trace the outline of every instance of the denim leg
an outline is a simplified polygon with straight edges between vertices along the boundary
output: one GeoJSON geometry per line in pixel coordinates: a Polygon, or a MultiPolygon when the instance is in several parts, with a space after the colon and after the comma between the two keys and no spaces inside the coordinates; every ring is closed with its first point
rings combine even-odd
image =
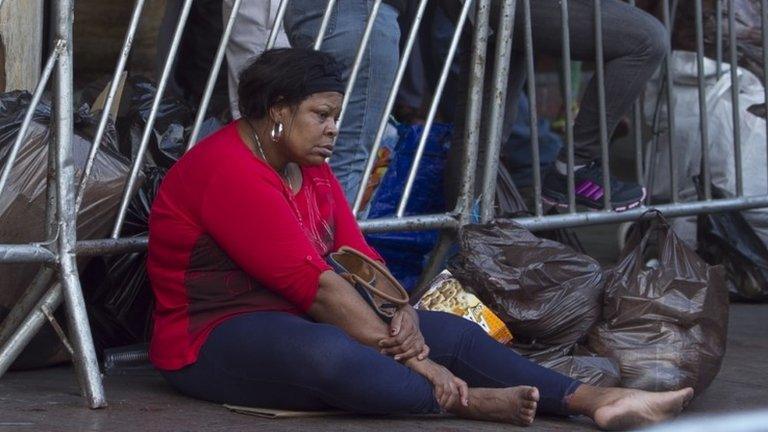
{"type": "Polygon", "coordinates": [[[276,312],[256,312],[233,317],[218,326],[209,336],[199,354],[197,362],[177,371],[166,371],[162,374],[171,385],[183,394],[210,402],[278,409],[299,410],[339,409],[352,412],[376,414],[411,414],[440,412],[431,384],[423,377],[390,358],[353,340],[338,327],[314,322],[291,314],[276,312]]]}
{"type": "MultiPolygon", "coordinates": [[[[349,100],[333,154],[329,162],[342,187],[349,202],[353,202],[362,178],[363,173],[398,65],[400,29],[397,21],[398,11],[389,5],[382,3],[352,92],[349,100]]],[[[348,80],[374,0],[337,0],[321,49],[333,55],[344,67],[343,79],[348,80]]],[[[293,47],[311,47],[318,32],[326,4],[316,0],[291,0],[288,6],[284,22],[284,26],[293,47]]]]}
{"type": "Polygon", "coordinates": [[[540,393],[539,412],[551,414],[567,414],[564,403],[565,397],[573,393],[581,383],[571,378],[536,364],[522,357],[511,349],[499,343],[486,334],[481,327],[463,318],[446,313],[423,311],[419,311],[420,327],[430,351],[430,357],[450,370],[458,377],[466,381],[470,387],[483,387],[498,388],[525,385],[537,387],[540,393]]]}

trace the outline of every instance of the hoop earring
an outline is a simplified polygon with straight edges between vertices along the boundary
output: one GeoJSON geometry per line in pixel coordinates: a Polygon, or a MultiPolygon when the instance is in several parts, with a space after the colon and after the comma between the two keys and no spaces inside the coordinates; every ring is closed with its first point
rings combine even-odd
{"type": "Polygon", "coordinates": [[[280,122],[276,122],[272,129],[270,133],[271,138],[273,142],[277,142],[281,139],[283,132],[283,124],[280,122]]]}

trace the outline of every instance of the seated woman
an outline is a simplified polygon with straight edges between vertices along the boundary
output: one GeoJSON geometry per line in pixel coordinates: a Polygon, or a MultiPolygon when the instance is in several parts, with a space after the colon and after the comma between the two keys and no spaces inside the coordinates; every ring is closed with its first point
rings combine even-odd
{"type": "Polygon", "coordinates": [[[154,332],[150,353],[152,361],[172,387],[189,396],[214,402],[292,410],[336,409],[367,414],[452,413],[461,417],[529,425],[537,412],[588,415],[602,428],[627,428],[675,417],[692,396],[692,389],[660,393],[590,386],[532,363],[489,337],[479,326],[456,316],[401,307],[389,325],[381,320],[347,281],[332,270],[323,257],[347,245],[378,261],[382,258],[366,244],[336,179],[325,162],[332,152],[344,86],[334,59],[327,54],[306,49],[280,49],[264,52],[242,73],[239,88],[241,118],[199,143],[168,172],[151,210],[148,269],[156,299],[154,332]]]}

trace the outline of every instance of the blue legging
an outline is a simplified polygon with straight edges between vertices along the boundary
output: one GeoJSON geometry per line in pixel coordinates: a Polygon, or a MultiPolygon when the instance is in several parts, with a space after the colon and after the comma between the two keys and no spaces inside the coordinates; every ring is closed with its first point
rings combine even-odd
{"type": "MultiPolygon", "coordinates": [[[[167,381],[180,392],[192,397],[219,403],[293,410],[314,410],[335,409],[368,414],[404,414],[435,413],[440,411],[430,383],[422,376],[374,349],[358,343],[337,327],[312,321],[303,317],[277,312],[259,312],[237,316],[224,322],[213,331],[200,351],[197,362],[180,370],[161,372],[167,381]]],[[[565,414],[563,399],[578,387],[578,381],[532,363],[491,338],[478,326],[466,320],[446,313],[419,311],[421,330],[431,351],[430,358],[449,369],[472,387],[490,387],[494,388],[528,385],[537,387],[540,392],[539,412],[565,414]]]]}

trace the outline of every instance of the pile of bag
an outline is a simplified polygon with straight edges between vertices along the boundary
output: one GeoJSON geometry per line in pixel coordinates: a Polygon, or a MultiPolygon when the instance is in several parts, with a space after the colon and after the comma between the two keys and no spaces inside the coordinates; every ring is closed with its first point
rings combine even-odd
{"type": "Polygon", "coordinates": [[[614,268],[605,272],[595,260],[555,241],[538,238],[512,221],[498,220],[487,225],[469,225],[459,233],[460,251],[450,262],[449,269],[464,288],[475,294],[505,322],[515,337],[510,346],[532,360],[588,383],[605,386],[619,385],[650,390],[674,389],[692,386],[698,392],[707,387],[719,370],[725,349],[728,306],[728,295],[722,267],[711,267],[678,238],[660,215],[634,234],[614,268]]]}
{"type": "MultiPolygon", "coordinates": [[[[53,137],[51,131],[51,104],[44,100],[36,108],[32,122],[11,170],[8,183],[0,195],[0,244],[21,244],[46,240],[45,218],[48,151],[53,137]]],[[[128,161],[116,151],[116,135],[113,125],[109,123],[94,163],[77,221],[77,234],[79,239],[93,239],[107,236],[116,216],[117,208],[129,170],[128,161]]],[[[0,170],[6,165],[8,152],[19,132],[23,119],[31,100],[29,92],[15,91],[0,95],[0,170]]],[[[0,321],[4,318],[22,295],[40,269],[40,265],[32,263],[0,264],[0,321]]],[[[42,330],[15,363],[15,367],[30,368],[58,362],[67,358],[55,334],[47,325],[42,330]]],[[[94,138],[97,121],[91,114],[88,107],[84,105],[75,112],[74,123],[73,156],[77,179],[79,180],[94,138]]],[[[78,264],[82,267],[87,260],[80,257],[78,264]]]]}

